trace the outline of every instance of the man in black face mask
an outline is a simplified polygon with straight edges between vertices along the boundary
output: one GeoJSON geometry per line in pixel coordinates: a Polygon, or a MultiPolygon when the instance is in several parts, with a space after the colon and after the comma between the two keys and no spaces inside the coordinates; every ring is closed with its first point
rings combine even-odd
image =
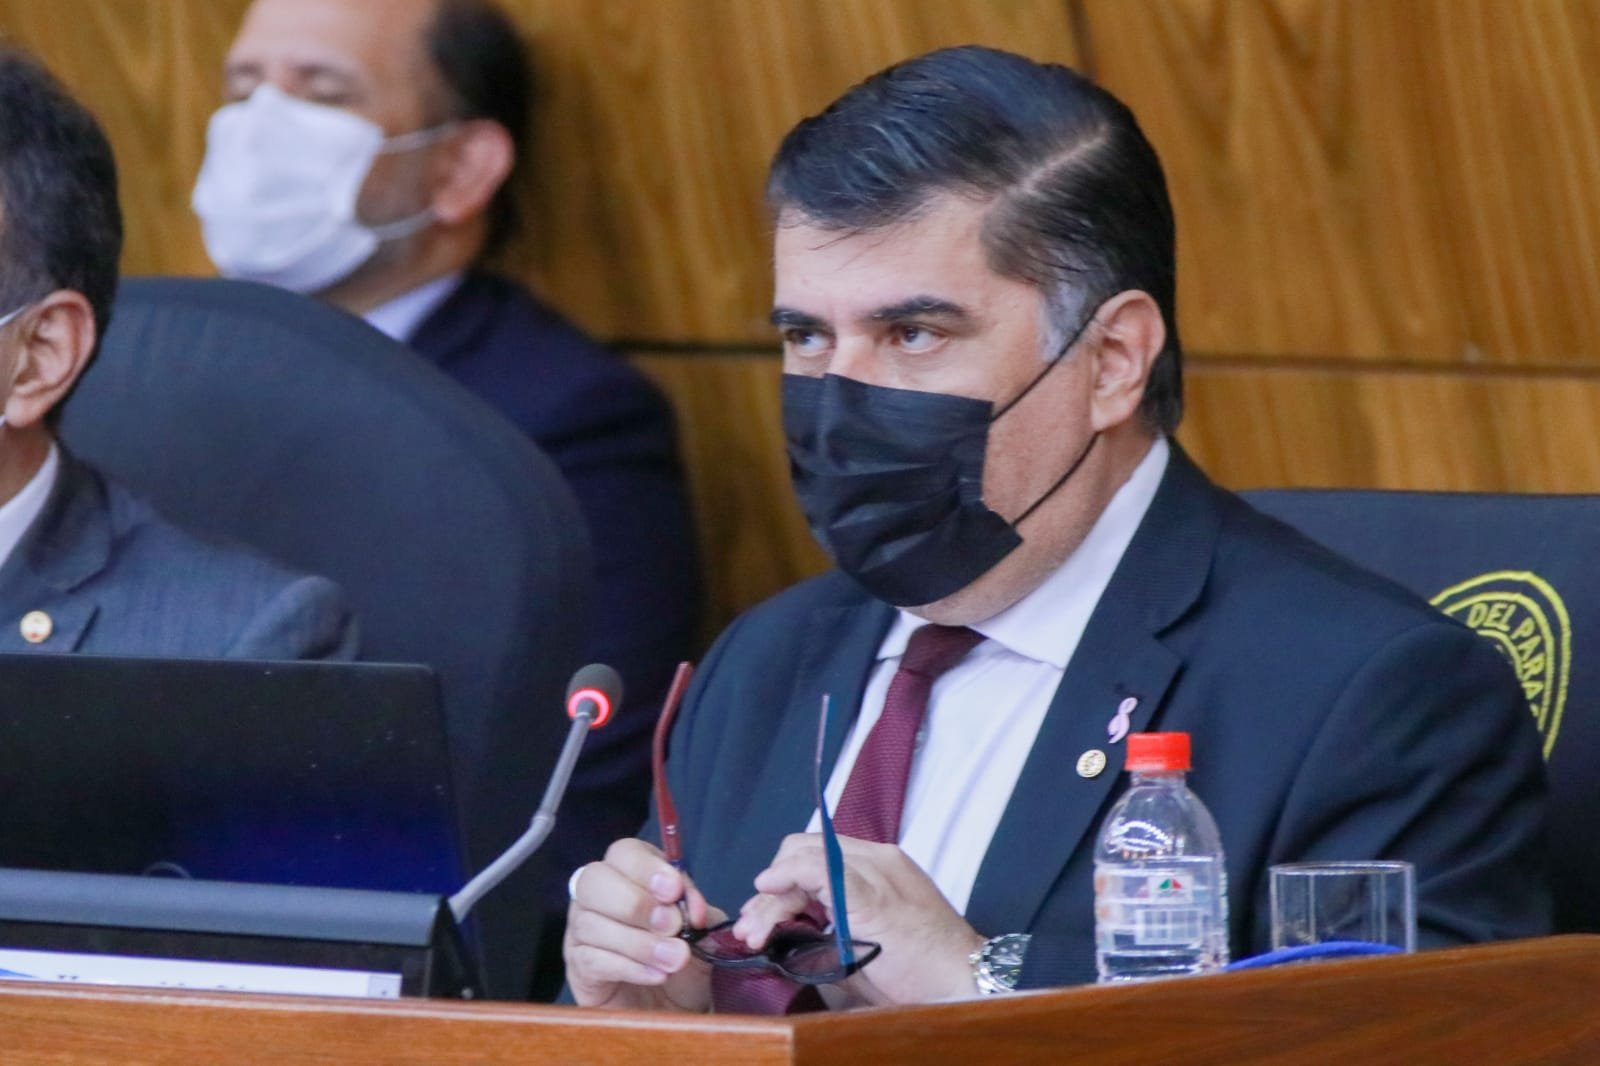
{"type": "Polygon", "coordinates": [[[1319,549],[1211,484],[1170,439],[1181,410],[1172,213],[1158,159],[1125,106],[1073,72],[981,48],[938,51],[876,75],[787,136],[767,187],[777,224],[774,322],[783,338],[785,427],[799,502],[839,570],[790,590],[735,622],[704,662],[673,737],[669,776],[683,861],[671,864],[657,848],[663,817],[574,875],[566,951],[571,994],[584,1005],[781,1010],[798,1000],[754,989],[749,969],[714,968],[678,934],[741,910],[731,935],[755,951],[797,915],[838,920],[811,782],[818,704],[827,696],[837,712],[821,744],[822,776],[840,834],[852,936],[883,945],[881,956],[822,994],[828,1005],[915,1002],[1093,979],[1092,854],[1095,830],[1118,784],[1129,731],[1182,730],[1193,736],[1195,784],[1220,826],[1231,892],[1230,941],[1235,957],[1267,949],[1267,866],[1303,858],[1405,859],[1417,864],[1419,941],[1424,947],[1543,932],[1549,923],[1539,846],[1545,792],[1537,736],[1510,671],[1489,645],[1402,591],[1319,549]]]}

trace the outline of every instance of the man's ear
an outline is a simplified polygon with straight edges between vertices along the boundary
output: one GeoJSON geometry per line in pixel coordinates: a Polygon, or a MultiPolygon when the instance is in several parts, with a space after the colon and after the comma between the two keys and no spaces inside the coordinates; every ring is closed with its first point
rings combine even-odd
{"type": "Polygon", "coordinates": [[[89,361],[98,337],[93,311],[86,297],[73,290],[56,290],[19,316],[16,326],[16,356],[12,365],[10,387],[3,410],[8,424],[21,428],[42,423],[48,412],[63,400],[89,361]]]}
{"type": "Polygon", "coordinates": [[[435,216],[447,226],[472,220],[483,213],[509,175],[514,162],[515,152],[510,133],[497,122],[485,118],[465,121],[453,135],[442,156],[441,170],[431,203],[435,216]]]}
{"type": "Polygon", "coordinates": [[[1166,338],[1165,324],[1156,301],[1149,294],[1139,290],[1127,290],[1116,295],[1101,305],[1095,316],[1098,345],[1094,348],[1095,368],[1091,401],[1091,416],[1094,430],[1103,431],[1122,425],[1134,417],[1142,400],[1152,365],[1164,346],[1166,338]]]}

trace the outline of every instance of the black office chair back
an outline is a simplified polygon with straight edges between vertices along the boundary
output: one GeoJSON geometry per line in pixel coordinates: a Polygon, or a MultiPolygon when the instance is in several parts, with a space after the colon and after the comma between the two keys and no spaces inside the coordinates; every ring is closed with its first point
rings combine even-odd
{"type": "MultiPolygon", "coordinates": [[[[63,411],[62,437],[75,452],[144,496],[177,523],[241,540],[294,566],[329,576],[344,588],[360,616],[363,659],[430,663],[440,675],[457,794],[472,869],[483,867],[526,826],[565,732],[564,685],[580,658],[591,569],[587,535],[564,481],[549,460],[500,415],[419,357],[358,319],[307,298],[261,286],[215,279],[132,279],[123,283],[103,349],[63,411]]],[[[526,986],[537,912],[526,872],[483,903],[490,994],[515,995],[526,986]]]]}
{"type": "Polygon", "coordinates": [[[1543,740],[1552,793],[1551,840],[1557,928],[1564,932],[1600,932],[1600,845],[1594,833],[1594,812],[1600,809],[1600,720],[1595,711],[1600,692],[1600,574],[1595,553],[1600,546],[1600,497],[1339,490],[1263,490],[1244,494],[1254,506],[1284,521],[1345,556],[1404,585],[1488,639],[1513,665],[1543,740]]]}

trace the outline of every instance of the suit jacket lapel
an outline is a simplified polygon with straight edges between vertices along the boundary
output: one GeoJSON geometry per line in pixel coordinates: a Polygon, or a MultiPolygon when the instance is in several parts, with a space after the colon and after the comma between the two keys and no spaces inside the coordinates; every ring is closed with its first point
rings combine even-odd
{"type": "Polygon", "coordinates": [[[483,345],[483,336],[491,326],[496,312],[504,301],[504,293],[497,290],[493,278],[470,270],[458,287],[420,323],[408,343],[411,348],[438,366],[446,365],[464,353],[479,350],[483,345]]]}
{"type": "Polygon", "coordinates": [[[94,598],[73,594],[82,584],[105,569],[110,560],[112,537],[104,487],[96,476],[61,447],[59,473],[46,504],[0,572],[0,604],[6,605],[6,614],[0,618],[0,652],[67,652],[77,650],[99,607],[94,598]],[[23,639],[20,621],[32,611],[42,611],[50,618],[49,638],[36,643],[23,639]]]}
{"type": "Polygon", "coordinates": [[[847,606],[820,608],[811,613],[797,637],[801,645],[795,684],[790,688],[787,705],[766,753],[760,789],[750,800],[742,821],[731,869],[756,871],[766,867],[783,835],[803,831],[815,807],[813,765],[822,696],[829,695],[832,700],[828,732],[824,742],[822,773],[826,782],[850,727],[859,713],[860,699],[884,634],[895,616],[890,606],[864,597],[860,603],[847,606]]]}
{"type": "Polygon", "coordinates": [[[1182,659],[1159,640],[1160,633],[1185,614],[1202,593],[1220,523],[1215,490],[1174,443],[1162,485],[1091,618],[1050,707],[981,866],[965,914],[975,929],[991,933],[1026,930],[1077,848],[1091,846],[1101,813],[1121,779],[1125,742],[1110,743],[1107,726],[1124,698],[1137,700],[1128,720],[1130,733],[1155,728],[1167,690],[1182,668],[1182,659]],[[1104,770],[1086,779],[1075,768],[1081,754],[1093,749],[1106,754],[1104,770]]]}

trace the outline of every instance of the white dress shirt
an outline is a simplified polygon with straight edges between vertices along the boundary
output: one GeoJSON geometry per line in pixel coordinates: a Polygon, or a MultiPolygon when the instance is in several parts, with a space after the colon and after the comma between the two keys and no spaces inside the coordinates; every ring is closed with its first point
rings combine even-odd
{"type": "Polygon", "coordinates": [[[57,447],[53,442],[41,467],[17,494],[0,506],[0,568],[7,561],[26,532],[42,511],[55,483],[60,463],[57,447]]]}
{"type": "Polygon", "coordinates": [[[396,340],[407,343],[423,321],[447,299],[461,283],[464,275],[459,270],[425,283],[367,312],[363,317],[368,323],[396,340]]]}
{"type": "MultiPolygon", "coordinates": [[[[901,826],[900,847],[930,876],[956,911],[964,913],[981,863],[1052,700],[1093,611],[1153,499],[1168,462],[1169,447],[1159,438],[1103,511],[1080,546],[1040,586],[1006,610],[972,627],[988,638],[934,684],[912,766],[901,826]]],[[[877,664],[864,693],[860,714],[845,742],[825,790],[831,809],[835,809],[862,744],[881,714],[889,685],[912,632],[926,622],[902,609],[879,647],[877,664]]],[[[820,818],[814,813],[809,832],[820,830],[820,818]]]]}

